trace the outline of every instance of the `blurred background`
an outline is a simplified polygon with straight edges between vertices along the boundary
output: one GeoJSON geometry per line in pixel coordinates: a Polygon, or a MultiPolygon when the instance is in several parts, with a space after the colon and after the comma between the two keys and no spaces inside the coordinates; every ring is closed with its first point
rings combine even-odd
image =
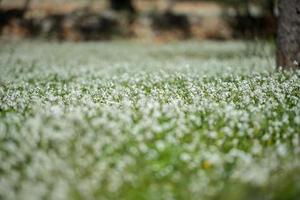
{"type": "Polygon", "coordinates": [[[207,39],[214,40],[253,39],[271,39],[275,37],[276,31],[276,17],[277,13],[276,6],[276,0],[0,0],[0,28],[1,38],[8,39],[38,38],[42,39],[64,41],[85,41],[108,40],[122,39],[145,40],[160,42],[164,42],[176,40],[197,39],[203,40],[207,39]]]}

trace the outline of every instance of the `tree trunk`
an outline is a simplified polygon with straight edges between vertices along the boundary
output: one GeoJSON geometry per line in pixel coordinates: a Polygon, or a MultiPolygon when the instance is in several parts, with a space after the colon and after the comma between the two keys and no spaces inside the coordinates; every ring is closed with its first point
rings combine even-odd
{"type": "Polygon", "coordinates": [[[278,33],[277,40],[277,67],[281,67],[284,69],[293,69],[300,68],[300,0],[280,0],[279,5],[278,33]]]}
{"type": "Polygon", "coordinates": [[[134,13],[135,11],[135,9],[131,0],[110,0],[110,5],[111,9],[118,11],[126,11],[130,13],[134,13]]]}

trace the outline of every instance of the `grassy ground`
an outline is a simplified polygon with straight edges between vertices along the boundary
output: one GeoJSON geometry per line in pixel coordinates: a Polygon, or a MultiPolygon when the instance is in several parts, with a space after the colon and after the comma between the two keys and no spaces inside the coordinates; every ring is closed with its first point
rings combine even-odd
{"type": "Polygon", "coordinates": [[[140,44],[125,42],[64,44],[37,42],[1,43],[0,60],[0,199],[150,199],[226,199],[230,200],[245,199],[297,199],[300,195],[300,138],[300,72],[275,72],[271,45],[236,42],[199,42],[191,41],[164,45],[140,44]]]}

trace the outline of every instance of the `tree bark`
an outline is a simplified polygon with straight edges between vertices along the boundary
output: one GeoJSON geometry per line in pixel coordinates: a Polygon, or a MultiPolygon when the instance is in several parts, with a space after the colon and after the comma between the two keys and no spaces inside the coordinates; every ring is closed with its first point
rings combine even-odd
{"type": "Polygon", "coordinates": [[[130,13],[135,13],[135,9],[131,0],[110,0],[110,5],[111,9],[118,11],[126,11],[130,13]]]}
{"type": "Polygon", "coordinates": [[[300,69],[300,0],[280,0],[279,5],[278,33],[277,34],[277,67],[284,69],[300,69]]]}

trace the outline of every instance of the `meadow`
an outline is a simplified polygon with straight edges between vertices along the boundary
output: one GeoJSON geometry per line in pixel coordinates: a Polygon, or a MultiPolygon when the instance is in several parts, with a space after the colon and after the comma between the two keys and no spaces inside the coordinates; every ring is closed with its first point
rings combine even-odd
{"type": "Polygon", "coordinates": [[[0,199],[7,200],[19,199],[25,200],[46,199],[64,200],[123,199],[167,200],[180,199],[202,200],[276,199],[293,200],[300,197],[300,72],[279,71],[274,68],[274,46],[264,42],[208,42],[190,41],[161,44],[138,43],[125,41],[90,43],[50,43],[39,41],[7,42],[1,41],[0,60],[0,199]]]}

